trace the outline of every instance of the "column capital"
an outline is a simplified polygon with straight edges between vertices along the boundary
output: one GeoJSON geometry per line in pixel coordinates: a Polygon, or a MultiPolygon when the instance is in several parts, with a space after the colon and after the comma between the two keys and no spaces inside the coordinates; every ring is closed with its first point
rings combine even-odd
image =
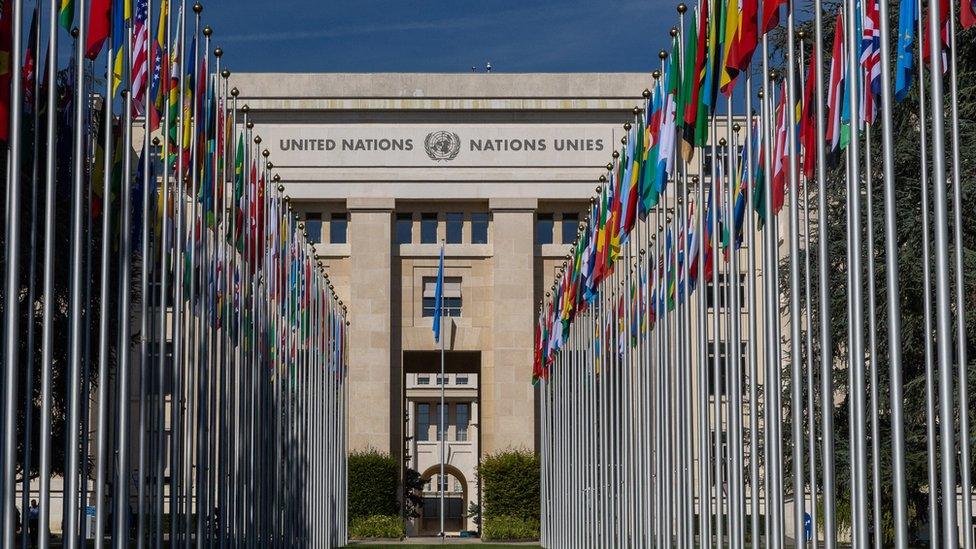
{"type": "Polygon", "coordinates": [[[538,198],[491,198],[489,201],[489,209],[492,211],[535,211],[538,207],[538,198]]]}

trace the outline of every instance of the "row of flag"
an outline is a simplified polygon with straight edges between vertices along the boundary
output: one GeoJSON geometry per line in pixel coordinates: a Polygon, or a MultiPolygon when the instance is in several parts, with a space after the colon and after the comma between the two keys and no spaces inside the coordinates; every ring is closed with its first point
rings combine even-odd
{"type": "Polygon", "coordinates": [[[213,543],[342,546],[346,538],[345,499],[347,313],[290,202],[237,88],[233,88],[212,28],[201,25],[203,6],[179,0],[62,0],[34,7],[26,41],[16,32],[23,24],[23,1],[0,2],[0,144],[7,153],[7,223],[2,234],[6,254],[3,310],[27,322],[4,323],[4,341],[31,340],[37,324],[39,345],[5,346],[4,502],[3,547],[26,545],[27,512],[18,525],[14,500],[16,492],[38,499],[41,547],[51,543],[51,477],[56,471],[65,478],[64,546],[79,547],[86,538],[123,547],[133,534],[138,545],[208,540],[213,543]],[[65,433],[63,466],[53,466],[44,449],[52,438],[52,398],[65,413],[53,429],[65,433]],[[72,378],[65,395],[53,395],[48,379],[54,369],[72,378]],[[41,490],[17,480],[15,471],[31,471],[41,490]],[[11,429],[13,414],[28,418],[25,428],[11,429]],[[80,521],[86,509],[94,509],[94,522],[80,521]],[[310,505],[305,497],[311,490],[323,496],[310,505]],[[64,277],[34,276],[40,272],[65,272],[64,277]],[[47,41],[42,74],[38,55],[47,41]],[[53,333],[66,330],[63,346],[53,333]]]}
{"type": "Polygon", "coordinates": [[[976,1],[846,0],[839,3],[736,0],[699,0],[694,7],[678,4],[679,20],[652,76],[580,224],[577,237],[540,305],[535,325],[532,378],[539,391],[543,547],[709,547],[783,546],[802,537],[815,545],[907,548],[920,528],[944,547],[975,547],[970,418],[971,337],[967,335],[964,226],[967,210],[959,152],[968,150],[959,125],[971,123],[971,113],[960,108],[958,52],[967,50],[976,22],[976,1]],[[924,274],[924,294],[906,296],[905,257],[924,274]],[[901,359],[908,340],[924,345],[924,365],[901,359]],[[920,212],[908,211],[895,200],[921,187],[920,212]],[[917,153],[918,178],[895,170],[897,161],[917,153]],[[907,445],[931,457],[923,466],[906,458],[907,445]],[[895,137],[903,119],[909,120],[913,138],[895,137]],[[925,311],[925,321],[901,322],[916,307],[925,311]],[[906,226],[924,242],[920,251],[903,235],[906,226]]]}

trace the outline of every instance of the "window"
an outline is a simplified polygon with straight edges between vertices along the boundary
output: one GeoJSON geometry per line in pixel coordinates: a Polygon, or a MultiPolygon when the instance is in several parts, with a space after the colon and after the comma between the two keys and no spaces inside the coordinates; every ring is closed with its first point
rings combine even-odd
{"type": "Polygon", "coordinates": [[[458,244],[462,242],[463,213],[447,213],[446,220],[446,243],[451,244],[458,244]]]}
{"type": "Polygon", "coordinates": [[[438,375],[436,378],[436,382],[438,386],[447,384],[446,383],[446,378],[442,376],[438,375]]]}
{"type": "Polygon", "coordinates": [[[454,481],[454,492],[460,493],[463,491],[462,488],[461,483],[459,479],[455,478],[454,481]]]}
{"type": "Polygon", "coordinates": [[[437,229],[438,221],[436,213],[423,213],[421,216],[421,243],[437,243],[437,229]]]}
{"type": "Polygon", "coordinates": [[[395,228],[396,234],[396,244],[411,244],[413,235],[412,231],[413,227],[413,223],[412,214],[408,213],[396,213],[396,224],[395,228]]]}
{"type": "Polygon", "coordinates": [[[430,413],[430,405],[426,403],[417,403],[417,419],[415,437],[416,441],[429,441],[430,413]]]}
{"type": "Polygon", "coordinates": [[[579,214],[575,213],[562,213],[562,244],[572,244],[575,240],[578,232],[579,214]]]}
{"type": "MultiPolygon", "coordinates": [[[[462,309],[461,277],[445,277],[444,282],[442,308],[442,315],[446,317],[460,317],[462,309]]],[[[435,313],[436,301],[435,303],[436,281],[436,277],[424,277],[423,284],[422,317],[433,317],[435,313]]]]}
{"type": "MultiPolygon", "coordinates": [[[[727,274],[722,273],[717,275],[718,287],[718,297],[719,309],[726,309],[730,304],[731,297],[730,293],[731,287],[727,282],[728,278],[727,274]]],[[[746,306],[746,284],[745,275],[740,274],[738,287],[739,295],[739,306],[740,310],[744,310],[746,306]]],[[[705,287],[706,295],[706,304],[709,309],[713,309],[713,283],[709,282],[705,287]]]]}
{"type": "MultiPolygon", "coordinates": [[[[731,381],[727,373],[729,369],[729,364],[727,354],[727,342],[721,341],[718,345],[719,357],[718,382],[720,386],[720,393],[716,389],[715,385],[714,352],[714,341],[711,340],[706,343],[707,361],[708,383],[710,395],[720,394],[723,396],[728,394],[729,384],[731,381]]],[[[741,343],[739,358],[739,367],[742,374],[741,378],[745,380],[745,369],[746,363],[747,343],[741,343]]]]}
{"type": "Polygon", "coordinates": [[[455,378],[455,385],[467,385],[468,383],[468,376],[466,375],[457,375],[455,378]]]}
{"type": "Polygon", "coordinates": [[[448,423],[448,418],[445,416],[442,423],[442,413],[446,414],[447,410],[442,406],[439,403],[436,408],[437,410],[437,414],[434,420],[436,424],[437,441],[446,440],[444,437],[444,431],[446,430],[448,423]]]}
{"type": "Polygon", "coordinates": [[[347,243],[348,213],[333,213],[330,217],[330,243],[335,244],[343,244],[347,243]]]}
{"type": "Polygon", "coordinates": [[[417,384],[420,385],[429,385],[430,383],[430,377],[429,375],[425,375],[423,376],[418,376],[417,379],[417,384]]]}
{"type": "MultiPolygon", "coordinates": [[[[149,369],[150,374],[147,378],[147,393],[150,395],[160,395],[159,370],[158,371],[159,357],[159,352],[160,346],[158,341],[150,342],[148,348],[150,364],[152,365],[149,369]]],[[[172,368],[168,366],[163,369],[163,395],[172,395],[172,368]]],[[[167,341],[163,347],[165,355],[164,359],[167,365],[172,365],[173,357],[173,341],[167,341]]]]}
{"type": "Polygon", "coordinates": [[[465,403],[458,403],[456,406],[455,417],[456,435],[455,437],[457,441],[467,441],[467,433],[469,421],[469,404],[465,403]]]}
{"type": "Polygon", "coordinates": [[[471,242],[474,244],[486,244],[488,241],[488,214],[484,212],[471,213],[471,242]]]}
{"type": "Polygon", "coordinates": [[[553,214],[549,213],[537,213],[536,230],[536,245],[553,244],[553,214]]]}
{"type": "Polygon", "coordinates": [[[312,243],[320,243],[322,239],[322,214],[319,212],[305,212],[306,227],[309,241],[312,243]]]}

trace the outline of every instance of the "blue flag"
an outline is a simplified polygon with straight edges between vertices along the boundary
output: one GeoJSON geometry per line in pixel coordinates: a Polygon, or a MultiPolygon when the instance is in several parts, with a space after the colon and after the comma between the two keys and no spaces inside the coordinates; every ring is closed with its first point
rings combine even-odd
{"type": "Polygon", "coordinates": [[[900,102],[905,99],[912,84],[914,73],[914,60],[912,52],[912,48],[915,41],[915,32],[917,24],[917,3],[913,0],[900,0],[899,26],[895,88],[895,99],[900,102]]]}
{"type": "Polygon", "coordinates": [[[436,344],[440,342],[440,328],[442,312],[443,290],[444,258],[444,247],[442,243],[441,248],[435,292],[435,305],[433,325],[434,339],[436,344]]]}

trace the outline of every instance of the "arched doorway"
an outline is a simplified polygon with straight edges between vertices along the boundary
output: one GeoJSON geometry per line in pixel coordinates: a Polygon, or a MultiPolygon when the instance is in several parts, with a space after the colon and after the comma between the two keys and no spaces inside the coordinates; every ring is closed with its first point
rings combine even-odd
{"type": "MultiPolygon", "coordinates": [[[[463,474],[455,466],[445,464],[445,477],[444,504],[445,514],[444,531],[450,533],[459,532],[466,529],[468,492],[467,482],[463,474]]],[[[440,531],[440,494],[437,480],[440,476],[440,465],[436,465],[425,470],[421,476],[423,483],[423,504],[420,516],[418,520],[418,534],[423,535],[437,535],[440,531]]]]}

